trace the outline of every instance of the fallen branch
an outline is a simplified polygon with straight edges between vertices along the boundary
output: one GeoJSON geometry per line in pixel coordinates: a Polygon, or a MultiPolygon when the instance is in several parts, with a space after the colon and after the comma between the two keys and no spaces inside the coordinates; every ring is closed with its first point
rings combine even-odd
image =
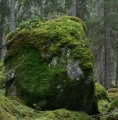
{"type": "Polygon", "coordinates": [[[92,115],[89,117],[97,117],[109,114],[111,114],[113,111],[109,112],[103,113],[100,114],[92,115]]]}

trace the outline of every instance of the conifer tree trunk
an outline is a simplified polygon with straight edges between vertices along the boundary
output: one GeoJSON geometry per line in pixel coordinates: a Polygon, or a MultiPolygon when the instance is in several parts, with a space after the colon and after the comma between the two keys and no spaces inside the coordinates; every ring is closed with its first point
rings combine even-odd
{"type": "MultiPolygon", "coordinates": [[[[1,0],[0,3],[0,46],[2,46],[3,40],[4,27],[5,17],[5,12],[4,14],[5,8],[5,2],[6,4],[5,0],[1,0]]],[[[0,49],[0,60],[2,57],[2,49],[0,49]]]]}
{"type": "Polygon", "coordinates": [[[104,45],[103,45],[100,52],[100,58],[99,65],[100,69],[99,73],[100,71],[99,75],[99,79],[100,85],[101,83],[104,87],[105,83],[105,59],[104,54],[105,56],[105,50],[104,45]]]}
{"type": "Polygon", "coordinates": [[[102,3],[103,1],[104,5],[103,12],[104,10],[103,19],[104,19],[103,24],[104,22],[103,26],[104,32],[103,30],[104,34],[103,32],[104,36],[104,38],[101,50],[100,63],[100,80],[99,80],[102,85],[105,86],[106,89],[109,89],[112,85],[112,81],[114,76],[113,75],[114,70],[112,69],[114,69],[113,66],[114,68],[112,53],[111,38],[110,34],[112,33],[110,33],[111,31],[110,32],[111,27],[109,21],[107,19],[108,15],[110,11],[109,6],[106,6],[109,4],[109,0],[103,0],[102,3]]]}
{"type": "MultiPolygon", "coordinates": [[[[110,23],[109,25],[108,21],[104,21],[104,45],[105,51],[104,55],[105,65],[105,72],[104,70],[105,74],[105,79],[104,77],[105,82],[104,80],[105,85],[104,85],[106,89],[109,89],[112,85],[113,74],[111,73],[113,72],[112,67],[113,62],[112,59],[112,50],[111,46],[110,33],[110,23]]],[[[110,1],[108,0],[104,0],[104,18],[106,19],[109,12],[109,9],[106,3],[110,1]]]]}
{"type": "MultiPolygon", "coordinates": [[[[116,48],[116,54],[117,52],[116,56],[117,54],[116,61],[116,74],[115,85],[118,85],[118,42],[117,40],[116,45],[117,43],[116,48]]],[[[118,40],[118,32],[117,33],[117,38],[116,39],[118,40]]]]}
{"type": "Polygon", "coordinates": [[[71,12],[72,16],[76,16],[77,12],[76,8],[77,6],[77,0],[72,0],[71,12]]]}
{"type": "Polygon", "coordinates": [[[10,31],[12,31],[15,27],[15,0],[10,0],[10,31]]]}
{"type": "Polygon", "coordinates": [[[111,77],[113,77],[112,72],[113,72],[112,65],[113,63],[111,54],[112,52],[110,40],[110,33],[109,26],[105,26],[106,30],[105,28],[105,44],[104,42],[105,46],[105,88],[108,89],[112,86],[112,82],[113,78],[111,77]]]}

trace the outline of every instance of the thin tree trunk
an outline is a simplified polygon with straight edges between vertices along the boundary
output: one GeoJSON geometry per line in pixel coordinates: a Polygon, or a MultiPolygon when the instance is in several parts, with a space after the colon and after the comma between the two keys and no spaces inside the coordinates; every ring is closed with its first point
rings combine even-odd
{"type": "MultiPolygon", "coordinates": [[[[1,0],[0,5],[0,17],[1,15],[0,24],[0,46],[2,46],[3,40],[4,29],[5,15],[4,10],[5,12],[5,0],[1,0]]],[[[0,49],[0,60],[2,57],[2,49],[0,49]]]]}
{"type": "MultiPolygon", "coordinates": [[[[113,64],[112,57],[112,51],[110,37],[110,26],[107,21],[104,21],[104,43],[105,53],[104,58],[105,56],[104,60],[105,58],[105,72],[104,70],[105,74],[105,79],[104,77],[105,81],[104,80],[105,83],[105,88],[108,89],[112,86],[113,75],[112,71],[113,73],[112,66],[112,62],[113,64]]],[[[104,8],[104,16],[106,20],[109,11],[108,6],[107,7],[106,2],[110,1],[108,0],[104,0],[104,5],[105,3],[104,8]]]]}
{"type": "Polygon", "coordinates": [[[77,0],[72,0],[71,12],[72,16],[76,16],[77,12],[76,7],[77,9],[77,0]]]}
{"type": "Polygon", "coordinates": [[[100,52],[100,58],[99,65],[100,69],[99,74],[99,79],[100,85],[101,83],[104,87],[105,83],[105,56],[104,58],[105,53],[105,49],[104,44],[103,45],[100,52]]]}
{"type": "MultiPolygon", "coordinates": [[[[116,47],[117,51],[117,55],[116,53],[117,56],[116,61],[116,74],[115,85],[118,85],[118,41],[117,43],[117,49],[116,47]]],[[[117,39],[118,37],[118,31],[117,33],[117,39]]]]}
{"type": "Polygon", "coordinates": [[[10,0],[10,31],[12,31],[15,27],[15,0],[10,0]]]}
{"type": "Polygon", "coordinates": [[[108,29],[109,30],[105,30],[105,40],[106,38],[105,43],[105,88],[108,89],[112,86],[112,82],[113,78],[111,77],[113,77],[112,73],[113,75],[112,71],[113,73],[112,65],[113,63],[111,54],[112,52],[110,40],[110,31],[108,26],[104,28],[108,29]]]}

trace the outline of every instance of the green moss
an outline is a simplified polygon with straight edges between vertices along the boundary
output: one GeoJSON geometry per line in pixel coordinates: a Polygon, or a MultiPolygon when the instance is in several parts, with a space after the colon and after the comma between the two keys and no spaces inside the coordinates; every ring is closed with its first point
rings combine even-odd
{"type": "Polygon", "coordinates": [[[110,105],[110,104],[111,103],[106,100],[99,100],[98,103],[98,108],[101,113],[103,112],[107,112],[108,109],[110,105]]]}
{"type": "Polygon", "coordinates": [[[107,120],[118,120],[118,109],[114,111],[109,115],[108,116],[106,119],[107,120]]]}
{"type": "Polygon", "coordinates": [[[5,81],[5,69],[3,64],[0,60],[0,89],[4,87],[5,81]]]}
{"type": "Polygon", "coordinates": [[[26,120],[34,120],[32,119],[37,120],[73,120],[71,119],[76,120],[94,120],[87,115],[87,114],[80,112],[75,112],[69,111],[65,109],[61,109],[53,111],[37,111],[30,108],[15,100],[5,97],[4,96],[0,94],[0,120],[15,120],[19,119],[26,120]]]}
{"type": "Polygon", "coordinates": [[[111,101],[112,101],[118,98],[118,93],[109,93],[109,95],[111,99],[111,101]]]}
{"type": "Polygon", "coordinates": [[[99,101],[100,100],[105,100],[110,101],[110,98],[107,91],[106,90],[101,84],[97,83],[95,83],[96,89],[96,93],[99,101]]]}
{"type": "Polygon", "coordinates": [[[76,112],[68,111],[65,109],[62,109],[58,110],[45,112],[45,115],[41,116],[35,120],[93,120],[95,119],[91,118],[86,114],[82,112],[76,112]]]}
{"type": "Polygon", "coordinates": [[[109,90],[108,88],[108,93],[118,93],[118,88],[110,88],[109,90]]]}
{"type": "Polygon", "coordinates": [[[63,17],[61,18],[56,20],[45,22],[40,24],[40,27],[34,28],[31,30],[25,28],[18,32],[14,34],[15,33],[11,33],[7,38],[8,41],[12,41],[11,44],[9,44],[8,48],[13,48],[8,50],[8,52],[6,56],[6,61],[10,58],[16,55],[19,50],[20,47],[26,46],[30,47],[32,46],[36,48],[41,52],[42,56],[43,59],[50,60],[52,57],[57,55],[60,54],[60,48],[61,48],[66,45],[68,48],[72,49],[72,50],[71,54],[74,59],[79,59],[81,64],[80,64],[82,69],[86,71],[87,70],[92,72],[93,66],[93,57],[90,51],[89,47],[88,42],[86,39],[85,33],[84,30],[84,24],[79,18],[69,17],[63,17]],[[48,53],[48,57],[46,56],[48,53]]]}
{"type": "Polygon", "coordinates": [[[108,93],[112,101],[118,98],[118,88],[112,88],[108,90],[108,93]]]}
{"type": "MultiPolygon", "coordinates": [[[[28,102],[37,103],[37,99],[45,99],[50,96],[50,97],[54,95],[58,92],[57,86],[59,85],[63,85],[60,87],[64,88],[65,83],[70,79],[67,76],[67,72],[64,66],[60,66],[56,65],[57,66],[48,67],[48,61],[47,63],[40,59],[38,53],[37,54],[36,50],[31,50],[27,55],[27,59],[25,59],[25,60],[16,72],[16,75],[18,72],[18,79],[16,84],[19,92],[23,95],[24,99],[26,96],[26,100],[31,100],[28,102]]],[[[23,51],[25,51],[24,49],[23,51]]]]}
{"type": "Polygon", "coordinates": [[[118,109],[118,99],[114,99],[116,100],[112,101],[110,106],[108,110],[109,111],[113,110],[118,109]]]}
{"type": "Polygon", "coordinates": [[[26,118],[30,118],[28,119],[31,120],[30,116],[31,118],[33,114],[33,110],[16,101],[12,100],[8,99],[10,98],[4,97],[4,96],[0,94],[0,119],[3,120],[14,120],[23,118],[25,120],[26,118]]]}

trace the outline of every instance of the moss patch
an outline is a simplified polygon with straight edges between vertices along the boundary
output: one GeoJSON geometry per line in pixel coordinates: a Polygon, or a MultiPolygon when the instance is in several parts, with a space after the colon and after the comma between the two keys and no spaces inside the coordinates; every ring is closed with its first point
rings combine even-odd
{"type": "Polygon", "coordinates": [[[107,112],[107,111],[110,106],[110,102],[109,102],[106,100],[99,100],[98,103],[98,108],[101,113],[103,112],[107,112]]]}
{"type": "Polygon", "coordinates": [[[116,99],[118,99],[118,88],[112,88],[108,90],[108,93],[112,101],[116,99]]]}
{"type": "Polygon", "coordinates": [[[5,69],[3,64],[0,60],[0,89],[4,87],[5,83],[5,69]]]}
{"type": "Polygon", "coordinates": [[[14,100],[11,100],[5,97],[1,94],[0,95],[0,119],[3,120],[14,120],[24,118],[25,119],[29,118],[33,116],[33,110],[29,108],[14,100]]]}
{"type": "Polygon", "coordinates": [[[111,102],[111,104],[109,108],[109,111],[113,110],[118,109],[118,99],[115,99],[115,100],[111,102]]]}
{"type": "Polygon", "coordinates": [[[116,109],[116,110],[111,113],[111,114],[107,116],[106,120],[118,120],[118,109],[116,109]]]}
{"type": "Polygon", "coordinates": [[[69,111],[65,109],[61,109],[53,111],[37,111],[30,108],[15,100],[5,97],[0,93],[0,120],[15,120],[19,119],[26,120],[30,120],[34,119],[35,120],[63,120],[61,119],[66,120],[84,120],[82,119],[87,120],[94,120],[87,115],[87,114],[80,112],[75,112],[69,111]]]}
{"type": "Polygon", "coordinates": [[[96,93],[99,101],[100,100],[105,100],[110,101],[110,98],[107,91],[106,90],[101,84],[97,83],[95,83],[96,89],[96,93]]]}
{"type": "Polygon", "coordinates": [[[66,120],[93,120],[95,119],[91,118],[86,114],[82,112],[76,112],[68,111],[64,109],[60,109],[60,110],[51,111],[45,112],[45,115],[43,115],[35,120],[63,120],[61,119],[66,120]]]}
{"type": "Polygon", "coordinates": [[[83,70],[85,70],[89,69],[91,74],[91,72],[93,68],[93,57],[89,48],[88,40],[87,39],[85,35],[84,28],[85,28],[84,24],[79,18],[69,17],[63,17],[61,18],[56,20],[40,23],[40,27],[36,28],[32,28],[31,30],[27,28],[24,28],[19,31],[11,33],[7,38],[8,41],[13,41],[8,45],[9,51],[7,52],[6,59],[4,60],[8,61],[11,57],[13,57],[18,53],[19,49],[27,46],[29,48],[36,48],[41,54],[41,58],[49,61],[51,58],[61,53],[60,48],[67,46],[67,48],[72,49],[71,54],[71,56],[75,59],[79,59],[80,61],[80,65],[83,70]]]}

